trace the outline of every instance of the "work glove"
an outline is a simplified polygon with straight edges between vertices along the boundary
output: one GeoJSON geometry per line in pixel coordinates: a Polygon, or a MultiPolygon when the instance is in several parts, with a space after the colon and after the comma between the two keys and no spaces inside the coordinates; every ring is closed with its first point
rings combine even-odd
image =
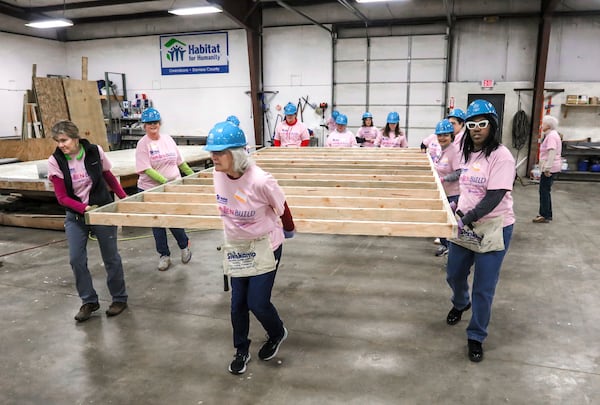
{"type": "Polygon", "coordinates": [[[285,239],[290,239],[294,237],[295,235],[295,230],[288,231],[284,230],[283,229],[285,239]]]}
{"type": "Polygon", "coordinates": [[[457,208],[457,203],[453,201],[449,203],[449,205],[453,213],[455,213],[457,208]]]}
{"type": "Polygon", "coordinates": [[[463,224],[462,219],[458,218],[457,220],[458,230],[458,236],[460,236],[464,231],[464,222],[463,224]]]}

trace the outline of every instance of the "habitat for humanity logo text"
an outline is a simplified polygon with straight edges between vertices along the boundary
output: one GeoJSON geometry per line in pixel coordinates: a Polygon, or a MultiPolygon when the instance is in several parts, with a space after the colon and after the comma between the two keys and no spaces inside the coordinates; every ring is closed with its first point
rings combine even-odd
{"type": "Polygon", "coordinates": [[[172,38],[164,45],[167,50],[166,59],[172,62],[184,61],[186,51],[188,54],[188,60],[191,61],[214,60],[220,60],[221,46],[220,44],[212,44],[208,43],[200,44],[187,44],[179,40],[172,38]]]}

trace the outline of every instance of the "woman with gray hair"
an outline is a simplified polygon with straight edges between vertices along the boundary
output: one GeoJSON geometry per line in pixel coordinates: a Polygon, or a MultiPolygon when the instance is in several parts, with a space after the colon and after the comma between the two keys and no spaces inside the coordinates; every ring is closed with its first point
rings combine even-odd
{"type": "Polygon", "coordinates": [[[547,223],[552,221],[553,217],[551,197],[551,190],[554,180],[561,169],[562,161],[561,157],[562,147],[562,140],[557,131],[558,121],[554,116],[547,115],[542,118],[542,127],[543,139],[540,148],[539,166],[541,174],[539,185],[539,198],[540,202],[539,209],[539,215],[533,219],[533,223],[547,223]]]}
{"type": "Polygon", "coordinates": [[[209,133],[205,148],[210,153],[214,166],[213,179],[218,209],[223,222],[225,241],[222,247],[224,255],[223,263],[224,271],[231,281],[231,320],[233,328],[233,341],[236,353],[228,371],[234,374],[243,374],[250,359],[249,312],[253,313],[266,331],[268,336],[258,353],[260,360],[267,361],[275,357],[281,344],[287,337],[288,332],[270,298],[282,252],[283,239],[294,237],[294,223],[283,192],[275,179],[256,165],[245,151],[246,139],[243,130],[227,121],[216,124],[209,133]]]}
{"type": "Polygon", "coordinates": [[[110,170],[112,166],[101,147],[79,137],[79,130],[73,122],[65,120],[57,123],[52,127],[52,137],[57,143],[57,148],[48,161],[48,177],[53,184],[56,197],[60,205],[66,208],[65,231],[68,243],[71,268],[75,277],[76,287],[83,304],[74,318],[79,322],[87,321],[99,307],[98,296],[92,284],[92,278],[88,268],[87,248],[88,234],[93,231],[97,238],[107,276],[107,285],[113,301],[106,312],[106,316],[117,316],[127,308],[127,295],[121,258],[117,246],[117,226],[86,225],[84,213],[92,209],[113,202],[112,192],[125,199],[126,194],[119,182],[110,170]]]}

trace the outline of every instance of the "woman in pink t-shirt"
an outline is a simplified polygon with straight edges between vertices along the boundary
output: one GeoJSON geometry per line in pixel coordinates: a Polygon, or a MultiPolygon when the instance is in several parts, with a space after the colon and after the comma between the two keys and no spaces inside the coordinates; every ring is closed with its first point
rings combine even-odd
{"type": "Polygon", "coordinates": [[[542,130],[544,138],[540,146],[540,158],[539,165],[541,172],[539,187],[539,215],[533,219],[533,223],[547,223],[552,221],[553,215],[552,211],[551,190],[556,175],[561,171],[562,161],[561,157],[562,147],[562,140],[557,131],[558,121],[554,116],[547,115],[542,118],[542,130]]]}
{"type": "Polygon", "coordinates": [[[285,119],[277,125],[273,142],[273,146],[278,147],[305,147],[309,146],[310,140],[310,135],[308,130],[304,124],[297,120],[297,107],[291,103],[289,103],[284,107],[285,119]]]}
{"type": "MultiPolygon", "coordinates": [[[[135,155],[136,171],[139,175],[137,186],[140,192],[180,178],[182,171],[186,176],[194,173],[184,160],[174,140],[169,135],[160,133],[161,119],[160,113],[155,108],[149,108],[143,111],[141,119],[146,133],[137,143],[135,155]]],[[[165,228],[153,227],[152,230],[155,241],[155,246],[159,256],[158,271],[166,271],[170,266],[171,262],[166,230],[165,228]]],[[[185,264],[190,261],[192,256],[189,239],[184,229],[180,228],[169,228],[181,251],[181,261],[185,264]]]]}
{"type": "Polygon", "coordinates": [[[460,195],[457,208],[459,235],[468,235],[470,226],[475,222],[481,223],[498,217],[502,224],[503,250],[480,253],[450,242],[447,267],[447,281],[453,292],[452,299],[453,306],[446,318],[447,325],[455,325],[460,321],[463,313],[472,307],[473,311],[467,330],[468,346],[468,356],[471,361],[478,362],[483,359],[482,343],[488,335],[487,328],[490,320],[492,303],[503,259],[508,249],[512,235],[515,218],[511,193],[515,176],[515,161],[510,151],[500,143],[498,132],[498,116],[493,105],[485,100],[475,100],[469,105],[466,115],[466,130],[463,142],[460,182],[460,195]],[[470,296],[468,282],[470,270],[474,264],[472,292],[470,296]]]}
{"type": "Polygon", "coordinates": [[[374,142],[377,137],[379,132],[376,126],[374,126],[372,113],[366,111],[362,116],[362,126],[358,131],[356,135],[357,141],[361,147],[375,147],[374,142]]]}
{"type": "Polygon", "coordinates": [[[386,125],[379,133],[373,145],[384,148],[395,147],[400,147],[404,148],[408,147],[407,138],[399,126],[400,115],[396,112],[390,112],[387,117],[387,121],[386,125]]]}
{"type": "Polygon", "coordinates": [[[217,205],[223,221],[225,241],[223,245],[224,258],[223,262],[225,273],[230,277],[232,293],[231,298],[231,320],[233,328],[233,341],[236,353],[228,369],[233,374],[245,373],[247,364],[250,359],[249,312],[253,313],[266,331],[268,338],[257,354],[260,359],[266,361],[275,357],[281,344],[287,337],[288,332],[271,301],[271,294],[282,251],[283,240],[294,236],[294,223],[283,192],[274,178],[253,163],[245,151],[246,139],[242,130],[226,121],[215,125],[208,134],[205,150],[210,152],[214,165],[213,179],[217,205]]]}
{"type": "Polygon", "coordinates": [[[461,145],[462,138],[466,129],[464,125],[466,114],[462,109],[456,108],[451,110],[447,117],[453,126],[454,130],[453,144],[454,143],[460,151],[461,145]]]}
{"type": "Polygon", "coordinates": [[[325,147],[359,147],[356,138],[351,131],[347,130],[347,126],[348,120],[347,116],[343,114],[338,114],[336,121],[336,129],[329,133],[325,142],[325,147]]]}
{"type": "Polygon", "coordinates": [[[69,259],[74,276],[77,291],[83,304],[74,318],[79,322],[87,321],[100,307],[98,297],[93,285],[92,278],[88,266],[87,245],[89,233],[93,232],[96,236],[107,276],[107,285],[113,301],[106,312],[106,316],[116,316],[127,308],[127,294],[121,257],[117,249],[117,226],[87,225],[85,219],[85,212],[97,207],[114,202],[111,191],[117,194],[119,198],[125,198],[126,194],[119,182],[111,171],[111,164],[101,147],[79,137],[79,130],[73,122],[64,120],[57,123],[51,129],[52,137],[57,143],[57,148],[48,161],[48,178],[52,182],[58,203],[66,209],[64,226],[69,248],[69,259]]]}
{"type": "MultiPolygon", "coordinates": [[[[437,123],[435,130],[435,139],[429,140],[424,140],[423,144],[427,143],[427,151],[431,158],[435,169],[443,186],[448,202],[452,204],[457,204],[459,197],[459,185],[458,180],[461,172],[460,165],[460,154],[459,150],[453,143],[454,136],[453,131],[453,126],[447,118],[437,123]]],[[[437,257],[447,255],[449,243],[447,239],[440,237],[440,245],[435,254],[437,257]]]]}

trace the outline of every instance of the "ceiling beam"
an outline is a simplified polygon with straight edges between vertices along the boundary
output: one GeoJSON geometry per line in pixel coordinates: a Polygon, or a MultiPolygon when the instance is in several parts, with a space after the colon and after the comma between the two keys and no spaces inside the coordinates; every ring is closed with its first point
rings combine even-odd
{"type": "Polygon", "coordinates": [[[333,33],[331,29],[328,28],[316,20],[306,14],[282,1],[278,0],[276,2],[276,3],[287,10],[297,14],[308,20],[312,23],[327,31],[331,34],[333,33]]]}
{"type": "Polygon", "coordinates": [[[88,1],[72,3],[60,4],[47,6],[29,7],[24,8],[32,12],[37,12],[41,13],[57,11],[68,10],[76,10],[90,8],[103,7],[127,4],[136,3],[142,3],[147,1],[145,0],[132,0],[128,1],[124,0],[107,0],[103,1],[88,1]]]}
{"type": "Polygon", "coordinates": [[[252,110],[255,144],[262,145],[263,139],[263,116],[262,103],[260,98],[262,86],[261,41],[262,25],[262,14],[253,0],[208,0],[213,4],[220,6],[224,13],[230,18],[246,30],[248,54],[248,59],[250,82],[250,93],[252,110]]]}
{"type": "Polygon", "coordinates": [[[532,121],[528,157],[527,172],[528,174],[537,162],[539,147],[538,138],[540,133],[542,114],[544,109],[545,97],[545,80],[549,47],[552,17],[559,0],[542,0],[537,42],[537,56],[535,66],[534,88],[533,90],[532,121]]]}

